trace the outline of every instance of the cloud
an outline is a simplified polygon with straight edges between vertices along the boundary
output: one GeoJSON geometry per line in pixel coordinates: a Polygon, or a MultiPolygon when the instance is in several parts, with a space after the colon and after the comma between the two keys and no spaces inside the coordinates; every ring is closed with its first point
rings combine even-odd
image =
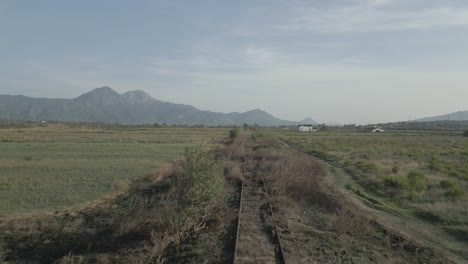
{"type": "Polygon", "coordinates": [[[296,10],[300,10],[296,17],[292,18],[288,23],[278,26],[279,30],[292,31],[329,32],[363,32],[386,31],[417,30],[423,30],[439,28],[468,27],[468,5],[460,6],[437,6],[429,2],[425,5],[410,5],[411,1],[404,2],[393,0],[368,0],[364,1],[353,1],[352,4],[339,4],[326,8],[322,8],[314,6],[296,6],[296,10]]]}
{"type": "Polygon", "coordinates": [[[256,72],[264,70],[266,66],[273,62],[278,62],[279,58],[276,52],[269,49],[250,46],[249,47],[238,49],[225,49],[221,52],[214,50],[210,52],[206,51],[182,58],[178,59],[170,58],[172,59],[158,57],[152,58],[146,70],[159,75],[174,76],[178,76],[184,78],[190,77],[196,79],[209,75],[212,76],[247,74],[248,73],[256,74],[256,72]]]}
{"type": "Polygon", "coordinates": [[[394,0],[371,0],[367,3],[371,6],[388,6],[394,4],[395,4],[396,1],[394,0]]]}

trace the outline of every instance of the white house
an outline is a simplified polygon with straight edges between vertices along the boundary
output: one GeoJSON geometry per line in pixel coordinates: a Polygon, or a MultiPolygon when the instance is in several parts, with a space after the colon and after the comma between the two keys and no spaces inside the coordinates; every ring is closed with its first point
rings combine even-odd
{"type": "Polygon", "coordinates": [[[380,128],[376,128],[371,131],[375,133],[380,133],[384,132],[384,130],[380,128]]]}
{"type": "Polygon", "coordinates": [[[304,124],[300,124],[299,126],[298,124],[298,130],[302,132],[312,132],[317,130],[315,129],[314,129],[313,125],[304,124]]]}

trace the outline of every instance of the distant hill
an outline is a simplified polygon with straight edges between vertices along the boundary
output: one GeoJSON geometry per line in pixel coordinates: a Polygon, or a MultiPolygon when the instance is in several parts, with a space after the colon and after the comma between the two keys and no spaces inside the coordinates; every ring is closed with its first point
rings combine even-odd
{"type": "Polygon", "coordinates": [[[277,118],[262,110],[258,109],[242,113],[223,113],[207,111],[202,111],[192,106],[159,101],[142,91],[138,90],[120,94],[108,87],[97,88],[74,99],[57,99],[33,98],[20,95],[0,95],[0,119],[9,120],[50,121],[73,122],[139,124],[151,124],[158,123],[162,124],[189,125],[225,126],[234,125],[242,126],[244,124],[266,126],[289,126],[304,123],[316,124],[311,118],[299,122],[289,121],[277,118]]]}
{"type": "Polygon", "coordinates": [[[311,117],[307,118],[301,121],[298,122],[301,124],[306,124],[313,125],[317,125],[318,123],[311,118],[309,118],[311,117]]]}
{"type": "Polygon", "coordinates": [[[468,111],[458,111],[460,112],[456,112],[448,114],[438,116],[430,117],[423,118],[414,120],[416,122],[424,122],[443,121],[464,121],[468,120],[468,111]]]}

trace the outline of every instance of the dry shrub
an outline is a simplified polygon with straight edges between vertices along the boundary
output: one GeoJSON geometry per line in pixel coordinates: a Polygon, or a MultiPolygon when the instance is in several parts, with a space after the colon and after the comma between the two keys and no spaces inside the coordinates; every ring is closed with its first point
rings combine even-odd
{"type": "Polygon", "coordinates": [[[224,163],[224,174],[227,180],[236,182],[240,182],[243,180],[243,176],[242,169],[243,163],[237,161],[227,160],[224,163]]]}
{"type": "Polygon", "coordinates": [[[60,259],[59,264],[81,264],[85,263],[85,257],[81,256],[76,256],[71,253],[73,252],[69,252],[69,253],[60,259]]]}
{"type": "Polygon", "coordinates": [[[323,190],[321,183],[326,173],[325,167],[319,162],[307,156],[297,153],[280,153],[274,150],[269,150],[262,153],[264,158],[260,163],[260,169],[265,177],[268,187],[268,192],[273,196],[280,197],[284,196],[289,197],[295,200],[306,200],[328,211],[335,211],[339,206],[338,202],[330,195],[323,190]]]}
{"type": "Polygon", "coordinates": [[[248,153],[248,149],[247,145],[248,143],[248,135],[244,134],[241,134],[235,138],[232,142],[232,143],[228,144],[225,149],[225,154],[228,160],[241,160],[243,161],[248,153]]]}
{"type": "Polygon", "coordinates": [[[108,254],[98,254],[95,256],[95,260],[97,264],[111,264],[115,263],[115,260],[108,254]]]}
{"type": "Polygon", "coordinates": [[[50,237],[58,237],[65,234],[75,232],[82,227],[83,221],[77,218],[66,222],[62,221],[56,216],[48,214],[33,214],[29,216],[21,218],[10,219],[0,224],[0,232],[3,232],[20,240],[20,237],[27,238],[27,245],[37,245],[43,243],[43,234],[46,234],[50,237]]]}
{"type": "Polygon", "coordinates": [[[117,225],[114,233],[116,237],[124,237],[128,235],[142,234],[148,231],[147,228],[149,226],[157,226],[161,228],[172,228],[170,216],[173,216],[177,214],[175,204],[171,203],[172,204],[166,204],[162,206],[156,207],[148,207],[144,205],[137,206],[132,210],[121,216],[121,218],[117,221],[117,225]]]}
{"type": "Polygon", "coordinates": [[[334,231],[339,235],[349,235],[349,236],[365,238],[365,236],[373,232],[372,227],[372,221],[362,216],[356,214],[350,210],[344,210],[342,211],[338,211],[334,218],[334,221],[331,222],[331,226],[334,231]]]}
{"type": "Polygon", "coordinates": [[[144,248],[147,253],[150,263],[165,263],[166,261],[163,255],[164,251],[169,245],[174,244],[178,244],[192,234],[198,232],[206,227],[206,224],[202,222],[198,223],[188,222],[177,230],[159,232],[156,230],[152,230],[150,234],[150,239],[144,243],[144,248]]]}
{"type": "Polygon", "coordinates": [[[254,147],[254,151],[251,155],[251,159],[252,158],[256,160],[267,160],[274,161],[283,159],[287,159],[287,155],[284,152],[284,150],[273,148],[272,147],[267,145],[262,145],[264,146],[260,146],[254,147]]]}
{"type": "Polygon", "coordinates": [[[149,262],[151,262],[157,260],[161,263],[164,263],[163,260],[164,259],[162,255],[163,252],[167,247],[173,239],[171,239],[164,233],[159,233],[155,230],[152,230],[150,234],[150,239],[144,243],[144,248],[146,251],[149,258],[149,262]]]}
{"type": "Polygon", "coordinates": [[[150,174],[146,175],[144,179],[147,182],[157,182],[172,176],[179,172],[180,172],[181,165],[183,161],[183,159],[177,159],[166,163],[155,172],[150,174]]]}

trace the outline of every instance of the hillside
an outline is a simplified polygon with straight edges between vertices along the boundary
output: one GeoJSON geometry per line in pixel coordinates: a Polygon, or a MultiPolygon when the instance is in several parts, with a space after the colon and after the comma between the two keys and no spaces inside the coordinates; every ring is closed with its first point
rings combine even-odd
{"type": "Polygon", "coordinates": [[[455,112],[448,114],[438,116],[422,118],[414,120],[417,122],[423,122],[442,121],[467,121],[468,119],[468,111],[457,111],[459,112],[455,112]]]}
{"type": "MultiPolygon", "coordinates": [[[[189,105],[169,103],[157,100],[140,90],[131,91],[121,94],[108,87],[101,87],[73,99],[57,99],[33,98],[20,95],[0,95],[0,120],[56,121],[67,122],[91,122],[134,124],[146,124],[161,123],[180,125],[196,125],[221,126],[236,125],[240,126],[244,124],[266,126],[296,125],[301,122],[288,121],[277,118],[262,110],[258,109],[242,113],[230,113],[226,114],[218,112],[203,111],[189,105]]],[[[309,123],[315,123],[312,119],[307,119],[309,123]]]]}

